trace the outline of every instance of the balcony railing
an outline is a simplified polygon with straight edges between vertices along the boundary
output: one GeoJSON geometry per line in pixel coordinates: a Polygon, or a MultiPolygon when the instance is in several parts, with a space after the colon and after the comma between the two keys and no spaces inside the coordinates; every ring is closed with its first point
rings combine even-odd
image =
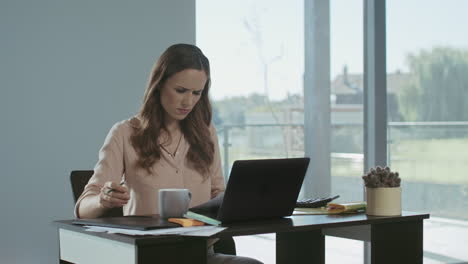
{"type": "MultiPolygon", "coordinates": [[[[412,189],[403,194],[413,193],[415,197],[408,198],[407,210],[429,210],[435,215],[457,218],[468,219],[468,201],[466,197],[468,186],[468,122],[390,122],[388,126],[388,164],[402,175],[404,187],[412,189]],[[444,193],[445,199],[438,195],[430,195],[430,193],[444,193]]],[[[237,159],[271,158],[304,156],[304,139],[303,124],[284,124],[253,124],[223,125],[218,128],[224,174],[227,180],[232,162],[237,159]]],[[[331,174],[337,192],[351,198],[361,198],[362,194],[356,193],[356,189],[349,188],[361,183],[360,177],[363,173],[363,124],[355,123],[331,124],[331,174]]]]}
{"type": "MultiPolygon", "coordinates": [[[[231,162],[229,151],[233,144],[233,138],[238,137],[235,141],[239,141],[241,137],[247,145],[244,150],[252,151],[253,149],[258,154],[264,153],[265,158],[273,155],[286,157],[303,152],[303,144],[304,140],[303,129],[304,125],[297,123],[284,123],[280,124],[231,124],[218,127],[218,134],[222,148],[222,152],[224,168],[224,174],[228,176],[231,162]],[[276,142],[270,142],[270,149],[266,146],[261,146],[261,142],[254,143],[256,138],[267,136],[277,138],[276,142]],[[256,129],[266,131],[265,136],[260,133],[253,133],[257,136],[252,136],[252,129],[256,129]],[[272,135],[272,132],[275,128],[280,129],[281,135],[272,135]],[[236,135],[230,135],[235,130],[243,130],[245,133],[236,133],[236,135]]],[[[387,143],[390,145],[396,144],[402,140],[417,140],[438,139],[461,138],[468,138],[468,122],[389,122],[388,127],[387,143]]],[[[340,145],[334,146],[332,137],[332,149],[331,158],[359,161],[363,160],[362,148],[363,133],[363,123],[340,123],[331,125],[332,135],[340,131],[344,131],[343,136],[347,138],[354,137],[356,146],[349,151],[344,150],[340,150],[340,145]]],[[[389,148],[389,163],[393,160],[391,156],[391,145],[389,148]]],[[[252,156],[248,153],[243,153],[247,156],[252,156]]]]}

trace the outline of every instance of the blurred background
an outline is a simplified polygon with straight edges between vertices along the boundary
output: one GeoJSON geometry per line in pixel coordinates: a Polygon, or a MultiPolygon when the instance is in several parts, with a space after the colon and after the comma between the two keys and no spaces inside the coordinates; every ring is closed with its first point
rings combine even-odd
{"type": "MultiPolygon", "coordinates": [[[[310,101],[303,92],[311,86],[304,77],[305,65],[315,59],[308,56],[305,37],[306,21],[314,14],[311,7],[325,5],[329,8],[329,18],[313,17],[318,25],[315,30],[329,33],[329,61],[318,61],[319,65],[329,65],[330,128],[324,133],[329,135],[329,179],[331,183],[330,194],[341,196],[340,202],[363,200],[364,191],[361,177],[364,173],[364,103],[365,91],[364,5],[366,0],[296,1],[244,0],[230,2],[209,0],[197,2],[197,43],[208,55],[212,61],[213,75],[212,95],[215,107],[215,121],[222,146],[226,175],[233,160],[244,158],[295,157],[305,155],[307,138],[314,135],[304,133],[304,117],[306,111],[315,111],[303,101],[310,101]]],[[[468,263],[468,254],[464,248],[468,243],[468,40],[465,27],[468,23],[468,0],[434,0],[414,1],[392,0],[386,2],[386,50],[380,51],[386,54],[387,116],[387,165],[399,172],[402,180],[404,210],[430,213],[432,218],[424,223],[424,263],[468,263]]],[[[363,242],[327,237],[327,263],[363,263],[363,242]]],[[[256,238],[246,237],[237,239],[274,249],[274,235],[263,235],[256,238]]],[[[268,263],[274,263],[274,256],[257,249],[254,254],[268,263]]],[[[315,197],[321,194],[304,191],[302,195],[315,197]]]]}

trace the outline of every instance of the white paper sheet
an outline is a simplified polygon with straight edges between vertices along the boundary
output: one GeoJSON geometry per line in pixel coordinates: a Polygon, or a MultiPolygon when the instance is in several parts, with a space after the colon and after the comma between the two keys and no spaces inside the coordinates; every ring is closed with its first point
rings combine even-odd
{"type": "Polygon", "coordinates": [[[211,226],[204,226],[184,227],[168,228],[149,230],[137,230],[116,228],[96,226],[84,226],[87,231],[94,232],[101,232],[116,233],[130,235],[151,235],[155,236],[162,235],[175,235],[192,236],[209,237],[226,229],[225,227],[211,226]]]}

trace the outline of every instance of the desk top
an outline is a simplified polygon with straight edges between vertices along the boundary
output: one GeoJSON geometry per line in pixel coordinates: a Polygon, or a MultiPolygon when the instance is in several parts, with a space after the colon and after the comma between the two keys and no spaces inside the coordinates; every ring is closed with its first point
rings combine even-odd
{"type": "Polygon", "coordinates": [[[409,212],[402,212],[402,215],[398,216],[369,216],[364,213],[350,214],[316,215],[296,215],[280,219],[265,221],[259,221],[229,225],[229,228],[216,235],[216,237],[230,236],[249,235],[267,233],[273,233],[295,231],[304,231],[325,228],[341,227],[378,224],[421,220],[429,218],[429,214],[409,212]]]}
{"type": "MultiPolygon", "coordinates": [[[[403,212],[401,216],[368,216],[364,213],[352,214],[326,215],[297,215],[280,219],[253,221],[233,224],[223,231],[212,237],[222,237],[285,232],[298,231],[305,231],[326,228],[366,225],[371,225],[410,221],[418,221],[429,218],[429,214],[409,212],[403,212]]],[[[100,237],[138,245],[179,242],[188,238],[180,236],[132,236],[116,234],[89,232],[79,225],[73,225],[71,220],[61,220],[54,223],[60,228],[88,234],[100,237]]],[[[207,239],[205,238],[189,238],[192,239],[207,239]]]]}

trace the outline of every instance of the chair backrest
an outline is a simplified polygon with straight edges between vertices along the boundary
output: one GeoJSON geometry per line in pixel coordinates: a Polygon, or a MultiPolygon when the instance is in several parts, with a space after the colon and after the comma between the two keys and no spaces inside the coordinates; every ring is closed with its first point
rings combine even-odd
{"type": "Polygon", "coordinates": [[[94,172],[93,170],[76,170],[71,172],[70,179],[71,186],[73,194],[75,204],[77,200],[83,191],[90,178],[91,178],[94,172]]]}
{"type": "MultiPolygon", "coordinates": [[[[94,173],[94,171],[92,170],[76,170],[71,172],[70,179],[71,186],[73,194],[75,204],[79,197],[82,193],[84,189],[84,188],[94,173]]],[[[112,209],[107,211],[105,215],[103,215],[103,217],[112,216],[123,216],[123,212],[122,208],[114,208],[112,209]]]]}

